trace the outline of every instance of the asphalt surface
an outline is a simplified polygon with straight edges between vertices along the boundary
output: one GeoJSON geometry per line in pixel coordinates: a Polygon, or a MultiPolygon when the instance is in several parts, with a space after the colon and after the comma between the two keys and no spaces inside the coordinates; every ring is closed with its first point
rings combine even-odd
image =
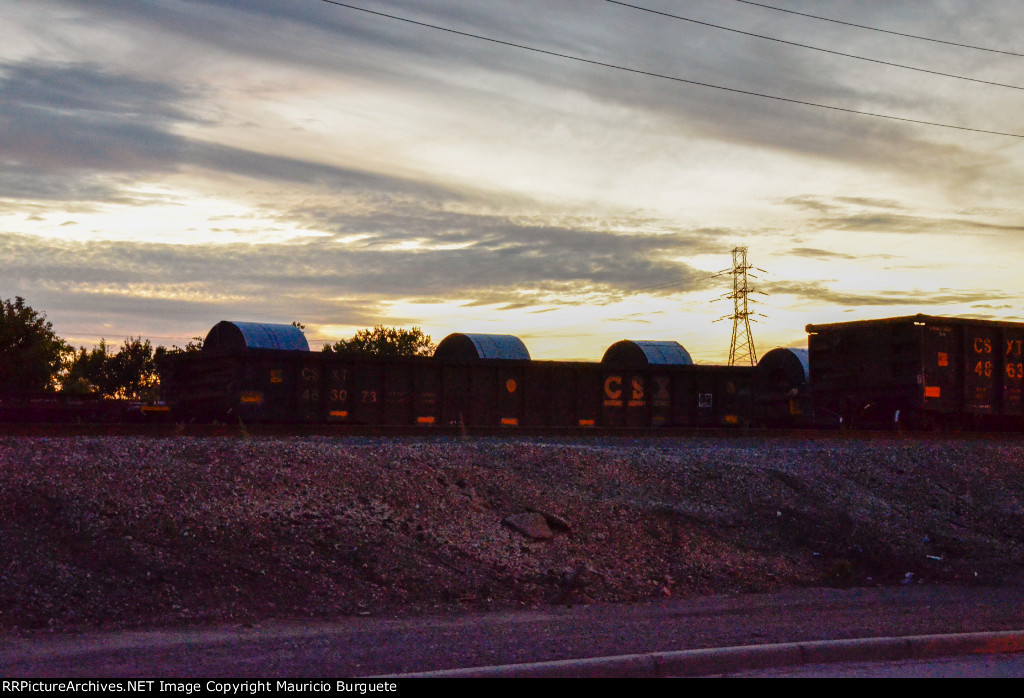
{"type": "Polygon", "coordinates": [[[755,670],[822,666],[835,663],[858,662],[888,662],[956,656],[985,655],[1000,656],[1024,651],[1024,630],[1006,632],[871,638],[748,646],[656,653],[473,668],[404,675],[410,677],[471,678],[668,678],[749,675],[755,670]]]}
{"type": "Polygon", "coordinates": [[[733,678],[1019,678],[1024,677],[1024,652],[1019,651],[1014,653],[957,655],[922,659],[903,659],[863,662],[854,660],[819,664],[803,664],[771,668],[742,670],[714,676],[733,678]]]}
{"type": "Polygon", "coordinates": [[[0,673],[5,677],[346,677],[413,674],[466,669],[491,675],[524,675],[512,665],[531,665],[531,675],[613,676],[718,674],[736,669],[812,662],[824,656],[844,659],[877,659],[882,652],[893,658],[980,652],[1015,652],[1024,647],[1024,586],[976,588],[913,585],[879,588],[796,590],[773,594],[708,597],[627,605],[551,606],[533,609],[393,617],[353,617],[334,622],[268,622],[248,627],[188,628],[73,634],[8,632],[0,635],[0,673]],[[919,639],[939,635],[948,639],[919,639]]]}

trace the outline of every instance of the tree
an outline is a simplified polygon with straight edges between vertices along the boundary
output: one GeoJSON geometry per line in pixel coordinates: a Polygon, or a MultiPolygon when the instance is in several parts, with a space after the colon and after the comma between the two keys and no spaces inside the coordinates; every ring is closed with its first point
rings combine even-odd
{"type": "Polygon", "coordinates": [[[140,400],[152,399],[159,384],[156,366],[156,355],[164,350],[161,346],[154,350],[150,341],[132,337],[126,339],[116,354],[109,351],[104,338],[89,352],[83,346],[76,355],[64,381],[63,389],[68,392],[94,394],[109,398],[140,400]]]}
{"type": "Polygon", "coordinates": [[[387,327],[379,325],[371,329],[360,330],[350,339],[324,345],[323,351],[347,355],[364,355],[388,357],[431,356],[435,348],[430,338],[418,326],[408,329],[387,327]]]}
{"type": "Polygon", "coordinates": [[[202,351],[204,343],[204,338],[196,336],[191,338],[189,342],[183,347],[172,345],[169,349],[161,345],[156,347],[154,355],[158,358],[164,354],[191,353],[197,353],[202,351]]]}
{"type": "Polygon", "coordinates": [[[138,400],[154,398],[159,382],[153,348],[149,339],[143,341],[140,337],[126,339],[120,350],[111,358],[109,391],[106,396],[138,400]]]}
{"type": "Polygon", "coordinates": [[[51,391],[55,389],[58,375],[71,348],[54,333],[51,323],[25,303],[23,297],[16,297],[14,301],[6,300],[0,301],[0,394],[25,394],[51,391]]]}
{"type": "Polygon", "coordinates": [[[102,394],[109,381],[107,374],[107,348],[105,339],[101,339],[99,346],[89,350],[84,347],[80,347],[70,364],[62,380],[62,392],[77,394],[102,394]]]}

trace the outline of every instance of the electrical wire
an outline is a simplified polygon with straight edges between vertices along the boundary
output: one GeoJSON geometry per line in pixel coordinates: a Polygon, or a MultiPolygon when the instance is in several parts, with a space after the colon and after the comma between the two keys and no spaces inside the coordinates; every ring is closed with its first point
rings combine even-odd
{"type": "Polygon", "coordinates": [[[729,87],[657,73],[538,48],[410,19],[332,0],[319,0],[324,3],[447,33],[582,63],[665,80],[739,94],[845,113],[969,132],[1024,139],[1024,134],[997,131],[956,125],[847,108],[729,87]]]}
{"type": "Polygon", "coordinates": [[[742,3],[767,9],[806,17],[814,19],[898,36],[976,50],[1024,58],[1024,54],[974,45],[954,42],[884,29],[810,14],[773,6],[750,0],[734,0],[742,3]]]}
{"type": "Polygon", "coordinates": [[[734,33],[802,48],[892,67],[983,84],[1019,90],[1024,90],[1022,86],[1007,84],[901,64],[837,51],[808,45],[778,38],[705,22],[616,0],[604,0],[609,3],[657,15],[734,33]]]}

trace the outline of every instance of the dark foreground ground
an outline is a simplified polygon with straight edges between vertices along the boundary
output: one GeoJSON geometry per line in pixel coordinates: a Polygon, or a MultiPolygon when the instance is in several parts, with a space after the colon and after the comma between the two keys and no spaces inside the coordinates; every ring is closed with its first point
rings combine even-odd
{"type": "MultiPolygon", "coordinates": [[[[849,594],[877,594],[879,584],[909,594],[940,584],[1017,592],[1024,561],[1024,446],[1019,440],[871,441],[831,438],[812,440],[505,440],[270,438],[5,437],[0,441],[0,629],[10,638],[99,630],[218,626],[248,630],[282,622],[358,623],[365,619],[461,616],[475,612],[560,614],[568,604],[580,614],[602,602],[652,605],[791,590],[850,588],[849,594]]],[[[947,599],[911,616],[939,618],[960,613],[947,599]]],[[[1002,616],[996,627],[978,627],[965,617],[970,630],[1004,629],[1017,621],[1002,616]]]]}

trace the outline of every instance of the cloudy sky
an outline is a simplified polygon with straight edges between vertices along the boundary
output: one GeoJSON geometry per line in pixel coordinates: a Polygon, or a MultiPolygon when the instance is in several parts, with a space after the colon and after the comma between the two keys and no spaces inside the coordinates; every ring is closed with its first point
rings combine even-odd
{"type": "Polygon", "coordinates": [[[420,326],[437,341],[451,332],[506,332],[522,337],[535,358],[596,359],[618,339],[676,339],[701,362],[725,362],[731,332],[729,291],[730,250],[744,244],[757,271],[757,349],[805,344],[805,324],[917,313],[1023,320],[1024,198],[1024,56],[1022,4],[1014,0],[765,0],[776,7],[1005,53],[882,33],[733,0],[634,0],[635,8],[600,0],[351,0],[376,15],[318,0],[0,0],[0,298],[24,297],[75,345],[140,336],[179,345],[223,319],[304,323],[313,346],[375,324],[420,326]]]}

